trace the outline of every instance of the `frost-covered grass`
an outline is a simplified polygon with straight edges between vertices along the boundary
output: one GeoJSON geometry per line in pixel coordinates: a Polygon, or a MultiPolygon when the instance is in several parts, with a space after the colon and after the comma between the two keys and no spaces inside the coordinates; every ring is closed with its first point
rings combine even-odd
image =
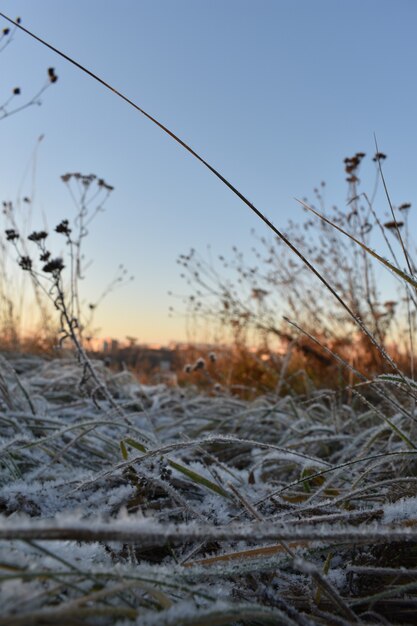
{"type": "Polygon", "coordinates": [[[364,397],[354,394],[346,404],[333,392],[314,391],[307,397],[262,396],[249,403],[226,393],[207,397],[191,389],[140,386],[127,372],[114,375],[98,362],[94,370],[115,399],[111,405],[94,379],[83,380],[76,360],[48,360],[28,355],[0,358],[0,480],[0,625],[50,624],[288,624],[415,623],[417,615],[417,517],[416,432],[413,391],[407,380],[385,378],[373,383],[364,397]]]}

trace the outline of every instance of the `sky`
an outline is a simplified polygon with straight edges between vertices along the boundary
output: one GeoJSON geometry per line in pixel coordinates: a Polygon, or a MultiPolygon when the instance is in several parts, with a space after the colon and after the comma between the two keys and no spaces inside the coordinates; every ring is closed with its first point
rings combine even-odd
{"type": "MultiPolygon", "coordinates": [[[[23,25],[103,78],[184,139],[283,230],[289,219],[302,220],[304,215],[296,199],[311,195],[312,189],[325,179],[327,202],[343,206],[347,199],[343,158],[362,150],[370,157],[375,153],[374,132],[381,150],[388,155],[384,169],[394,204],[417,201],[416,155],[417,137],[416,113],[417,3],[412,0],[187,0],[0,0],[0,10],[13,18],[20,15],[23,25]]],[[[59,79],[44,95],[42,104],[0,121],[0,199],[13,201],[25,194],[32,197],[33,228],[51,227],[74,212],[70,197],[59,176],[68,172],[95,173],[116,188],[86,239],[85,256],[94,260],[86,273],[85,289],[97,298],[122,262],[136,279],[107,297],[97,310],[96,323],[104,337],[135,336],[141,342],[166,342],[188,338],[180,304],[167,293],[186,293],[176,259],[192,247],[205,254],[208,244],[216,254],[229,254],[233,245],[248,252],[254,243],[251,231],[268,236],[266,228],[250,210],[205,168],[142,115],[73,66],[19,31],[12,44],[0,53],[0,102],[4,101],[15,86],[20,86],[22,102],[44,83],[47,67],[54,67],[59,79]],[[38,147],[35,175],[30,160],[40,135],[45,137],[38,147]],[[179,312],[170,318],[169,307],[174,306],[179,312]]],[[[360,177],[371,189],[373,166],[369,157],[360,177]]],[[[380,212],[387,210],[382,198],[380,212]]]]}

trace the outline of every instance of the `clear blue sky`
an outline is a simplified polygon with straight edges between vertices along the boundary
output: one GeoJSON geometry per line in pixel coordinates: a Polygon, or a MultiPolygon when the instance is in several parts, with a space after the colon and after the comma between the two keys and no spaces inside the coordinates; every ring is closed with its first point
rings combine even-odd
{"type": "MultiPolygon", "coordinates": [[[[0,0],[1,11],[21,18],[24,25],[104,78],[181,136],[215,166],[279,226],[304,215],[293,198],[309,195],[313,186],[326,179],[328,203],[344,203],[346,194],[342,159],[359,151],[374,154],[373,133],[377,134],[381,150],[388,154],[385,171],[394,203],[410,201],[416,206],[417,125],[416,121],[417,3],[413,0],[133,0],[0,0]]],[[[121,261],[135,277],[135,282],[106,299],[96,319],[106,336],[134,335],[141,341],[163,341],[185,338],[184,321],[180,318],[168,319],[169,291],[185,291],[175,262],[177,255],[193,247],[203,252],[209,243],[217,253],[226,255],[234,244],[244,250],[252,247],[251,227],[262,233],[265,229],[241,202],[205,169],[143,117],[92,80],[20,32],[13,43],[0,55],[1,101],[16,84],[28,95],[43,82],[46,67],[54,66],[60,81],[46,93],[42,107],[35,107],[1,122],[0,200],[15,198],[37,137],[46,134],[39,151],[35,209],[44,213],[50,226],[71,213],[71,203],[59,175],[69,171],[94,172],[116,187],[105,213],[99,217],[89,239],[87,252],[95,261],[89,271],[88,288],[97,295],[121,261]]]]}

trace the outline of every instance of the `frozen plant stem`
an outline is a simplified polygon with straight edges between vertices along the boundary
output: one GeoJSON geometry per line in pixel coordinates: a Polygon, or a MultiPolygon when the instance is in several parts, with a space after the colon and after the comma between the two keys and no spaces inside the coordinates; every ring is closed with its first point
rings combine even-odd
{"type": "Polygon", "coordinates": [[[64,294],[60,273],[55,276],[54,286],[58,295],[54,302],[61,315],[61,319],[65,320],[65,331],[70,337],[76,349],[79,360],[83,367],[85,372],[89,374],[96,385],[94,393],[101,392],[105,398],[120,417],[121,417],[129,424],[131,423],[123,410],[114,400],[106,385],[101,382],[75,331],[77,327],[77,320],[69,317],[64,294]]]}

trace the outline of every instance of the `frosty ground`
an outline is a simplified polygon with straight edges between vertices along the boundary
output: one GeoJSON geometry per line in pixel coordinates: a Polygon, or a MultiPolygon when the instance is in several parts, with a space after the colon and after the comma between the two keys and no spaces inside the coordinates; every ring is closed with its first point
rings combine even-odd
{"type": "Polygon", "coordinates": [[[74,358],[58,359],[8,354],[0,357],[0,624],[119,624],[194,624],[415,624],[417,620],[417,524],[416,423],[412,382],[388,377],[376,379],[371,388],[349,395],[311,389],[304,397],[265,395],[251,401],[241,400],[224,389],[204,395],[191,387],[142,386],[129,372],[112,373],[100,362],[93,363],[97,373],[115,399],[112,407],[74,358]]]}

